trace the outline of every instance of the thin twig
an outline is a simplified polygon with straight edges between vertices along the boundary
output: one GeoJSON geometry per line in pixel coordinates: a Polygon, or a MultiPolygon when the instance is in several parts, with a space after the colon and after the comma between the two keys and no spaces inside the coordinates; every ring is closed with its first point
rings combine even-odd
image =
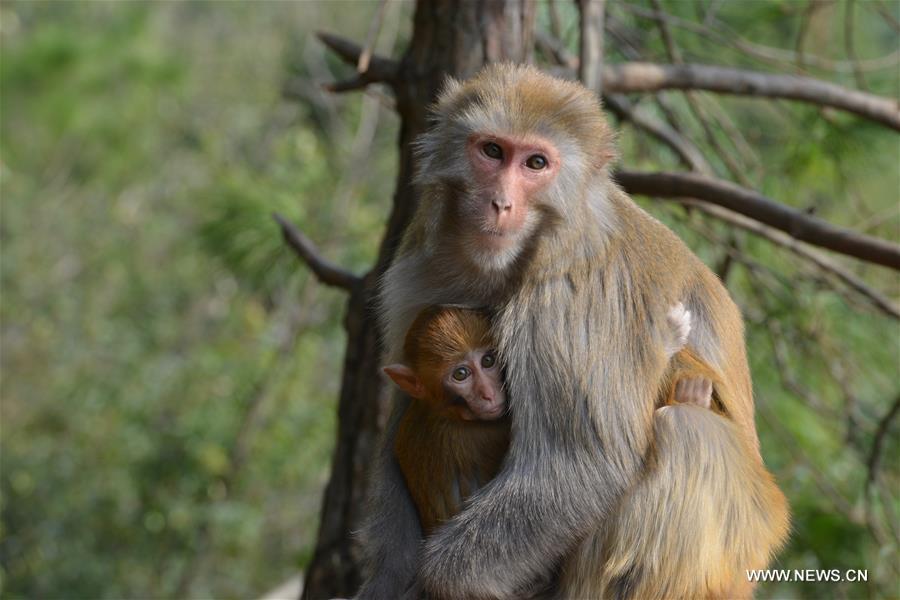
{"type": "Polygon", "coordinates": [[[891,407],[878,423],[869,457],[867,463],[868,474],[865,486],[866,494],[870,494],[870,488],[876,479],[881,457],[883,442],[890,428],[891,423],[900,411],[900,395],[898,395],[891,407]]]}
{"type": "Polygon", "coordinates": [[[854,513],[853,506],[849,499],[840,491],[808,456],[804,449],[795,441],[795,437],[781,423],[777,415],[763,404],[757,413],[770,431],[776,435],[783,446],[796,459],[802,460],[812,476],[814,482],[824,496],[828,498],[833,508],[841,513],[851,522],[858,522],[859,520],[854,513]]]}
{"type": "MultiPolygon", "coordinates": [[[[715,19],[708,21],[716,24],[720,29],[715,28],[677,17],[668,13],[660,15],[673,25],[711,40],[717,43],[729,46],[759,60],[782,66],[786,64],[797,64],[800,59],[797,52],[781,48],[770,47],[752,42],[742,37],[734,30],[715,19]]],[[[804,53],[802,60],[803,64],[825,70],[841,72],[852,72],[854,67],[850,61],[839,61],[804,53]]],[[[859,67],[867,71],[895,68],[900,60],[900,50],[896,50],[887,55],[859,61],[859,67]]],[[[616,6],[643,18],[656,19],[660,16],[656,11],[627,3],[616,3],[616,6]]],[[[867,5],[874,4],[868,1],[867,5]]]]}
{"type": "Polygon", "coordinates": [[[547,55],[558,65],[570,69],[574,72],[578,70],[579,59],[568,51],[560,39],[541,31],[535,31],[535,38],[536,45],[543,53],[547,55]]]}
{"type": "Polygon", "coordinates": [[[362,282],[362,278],[330,262],[319,254],[317,249],[311,241],[291,223],[279,213],[273,213],[273,217],[280,226],[284,240],[307,265],[321,283],[353,292],[362,282]]]}
{"type": "Polygon", "coordinates": [[[856,55],[854,40],[854,26],[855,4],[854,0],[847,0],[845,7],[844,30],[844,34],[845,50],[853,68],[852,71],[858,87],[862,90],[868,90],[864,75],[856,55]]]}
{"type": "MultiPolygon", "coordinates": [[[[629,121],[636,127],[646,132],[671,148],[688,168],[707,175],[713,175],[712,169],[698,148],[674,128],[636,109],[624,94],[605,94],[604,105],[620,119],[629,121]]],[[[575,69],[579,61],[562,44],[559,40],[539,31],[536,35],[537,46],[560,66],[575,69]]]]}
{"type": "Polygon", "coordinates": [[[562,29],[558,9],[556,4],[556,0],[548,0],[547,4],[549,20],[549,23],[551,34],[555,39],[562,39],[562,29]]]}
{"type": "MultiPolygon", "coordinates": [[[[752,183],[746,175],[746,170],[739,166],[729,152],[722,147],[700,105],[698,96],[692,90],[684,90],[684,96],[690,110],[700,125],[705,137],[715,156],[718,156],[733,178],[745,185],[750,186],[752,183]]],[[[665,19],[657,18],[657,25],[665,48],[670,61],[674,64],[679,65],[684,63],[680,49],[677,45],[665,19]]],[[[660,0],[651,0],[658,15],[662,15],[660,0]]]]}
{"type": "Polygon", "coordinates": [[[869,262],[900,270],[900,246],[889,241],[862,235],[852,230],[834,225],[801,211],[770,199],[757,192],[729,182],[689,173],[648,173],[620,170],[613,176],[629,193],[663,197],[685,197],[708,201],[744,215],[787,233],[795,239],[869,262]]]}
{"type": "Polygon", "coordinates": [[[800,20],[800,25],[797,33],[795,42],[796,62],[798,69],[802,71],[806,71],[805,54],[805,48],[806,38],[810,28],[810,24],[816,12],[822,5],[818,0],[808,0],[807,5],[800,20]]]}
{"type": "Polygon", "coordinates": [[[605,106],[621,119],[629,121],[636,127],[656,138],[674,151],[686,166],[694,171],[707,175],[713,175],[712,168],[697,147],[673,128],[664,123],[653,118],[634,108],[625,95],[609,94],[605,97],[605,106]]]}
{"type": "Polygon", "coordinates": [[[368,69],[376,41],[383,22],[385,12],[387,5],[387,0],[381,0],[369,28],[365,44],[357,61],[357,73],[365,73],[368,69]]]}
{"type": "Polygon", "coordinates": [[[867,3],[868,6],[874,6],[876,11],[884,18],[886,23],[896,32],[900,33],[900,22],[891,12],[882,0],[878,0],[874,2],[867,3]]]}
{"type": "MultiPolygon", "coordinates": [[[[643,60],[643,55],[639,47],[640,43],[626,26],[608,13],[606,20],[607,32],[617,40],[617,48],[628,60],[639,61],[643,60]]],[[[658,106],[666,121],[673,129],[683,135],[684,131],[675,110],[664,93],[653,94],[654,103],[658,106]]]]}
{"type": "Polygon", "coordinates": [[[740,128],[738,128],[731,116],[723,107],[718,98],[707,96],[700,97],[701,103],[711,109],[711,116],[724,132],[727,140],[731,142],[734,148],[741,156],[742,160],[751,165],[755,175],[758,176],[762,169],[762,164],[757,154],[747,140],[740,128]]]}

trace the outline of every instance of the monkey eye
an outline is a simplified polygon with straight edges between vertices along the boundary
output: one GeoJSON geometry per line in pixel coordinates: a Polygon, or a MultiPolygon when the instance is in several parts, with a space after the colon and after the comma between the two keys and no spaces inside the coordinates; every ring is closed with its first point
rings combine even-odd
{"type": "Polygon", "coordinates": [[[489,368],[493,367],[496,363],[496,357],[495,352],[491,351],[486,353],[482,356],[481,363],[482,368],[489,368]]]}
{"type": "Polygon", "coordinates": [[[536,154],[529,157],[526,162],[527,167],[533,170],[541,170],[547,167],[548,161],[544,155],[536,154]]]}
{"type": "Polygon", "coordinates": [[[456,368],[452,373],[452,378],[456,381],[463,381],[469,377],[471,373],[467,367],[462,366],[456,368]]]}
{"type": "Polygon", "coordinates": [[[485,155],[491,158],[496,159],[502,159],[503,153],[501,147],[497,144],[493,142],[488,142],[483,145],[482,150],[485,155]]]}

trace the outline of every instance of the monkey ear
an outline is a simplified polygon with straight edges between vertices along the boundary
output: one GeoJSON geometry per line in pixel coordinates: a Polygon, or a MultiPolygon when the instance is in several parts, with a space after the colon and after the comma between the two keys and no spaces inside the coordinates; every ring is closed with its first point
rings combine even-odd
{"type": "Polygon", "coordinates": [[[410,396],[417,399],[421,399],[425,397],[425,390],[424,386],[413,370],[407,366],[399,363],[383,367],[383,372],[404,392],[410,396]]]}

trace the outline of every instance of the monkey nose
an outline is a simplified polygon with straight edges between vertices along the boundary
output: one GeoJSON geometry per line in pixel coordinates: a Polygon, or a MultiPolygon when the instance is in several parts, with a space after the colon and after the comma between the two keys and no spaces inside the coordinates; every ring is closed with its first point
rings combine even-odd
{"type": "Polygon", "coordinates": [[[496,198],[492,200],[492,205],[497,213],[509,212],[512,208],[512,203],[504,198],[496,198]]]}

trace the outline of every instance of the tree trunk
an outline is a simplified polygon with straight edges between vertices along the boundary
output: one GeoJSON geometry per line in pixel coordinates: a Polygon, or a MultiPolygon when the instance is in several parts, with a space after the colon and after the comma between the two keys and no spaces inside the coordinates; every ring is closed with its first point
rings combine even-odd
{"type": "Polygon", "coordinates": [[[412,41],[400,63],[399,76],[393,84],[401,121],[399,144],[401,157],[393,205],[376,264],[349,297],[345,323],[348,335],[338,412],[338,437],[333,459],[331,476],[324,495],[316,551],[307,571],[303,598],[307,600],[354,595],[362,580],[360,549],[351,532],[359,529],[365,510],[368,487],[367,474],[390,409],[379,373],[380,355],[374,303],[378,279],[390,263],[416,205],[416,198],[411,181],[415,166],[410,144],[426,127],[427,107],[433,102],[447,74],[463,79],[473,74],[485,63],[498,61],[529,62],[531,54],[535,7],[533,0],[512,0],[485,2],[458,2],[454,0],[419,0],[416,6],[412,41]]]}

